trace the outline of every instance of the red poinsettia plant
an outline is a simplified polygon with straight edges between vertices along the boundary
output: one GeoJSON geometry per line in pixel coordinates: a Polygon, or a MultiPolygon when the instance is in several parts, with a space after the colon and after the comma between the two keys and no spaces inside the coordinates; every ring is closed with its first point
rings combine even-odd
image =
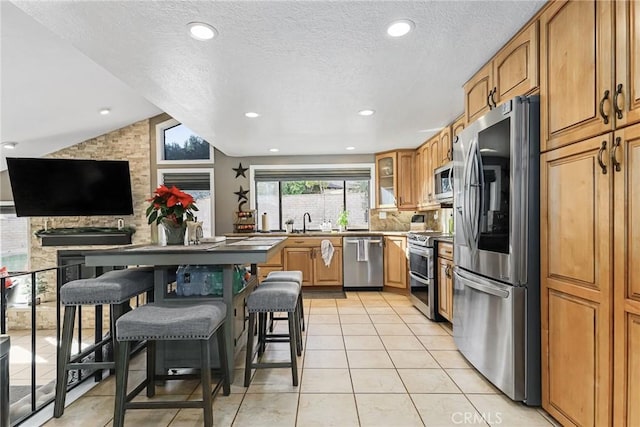
{"type": "Polygon", "coordinates": [[[148,225],[154,222],[158,224],[164,219],[177,225],[181,225],[186,220],[192,221],[194,218],[193,211],[198,211],[194,198],[189,194],[182,191],[178,188],[174,186],[170,188],[164,185],[160,185],[155,191],[155,195],[146,201],[152,202],[145,212],[148,218],[148,225]]]}

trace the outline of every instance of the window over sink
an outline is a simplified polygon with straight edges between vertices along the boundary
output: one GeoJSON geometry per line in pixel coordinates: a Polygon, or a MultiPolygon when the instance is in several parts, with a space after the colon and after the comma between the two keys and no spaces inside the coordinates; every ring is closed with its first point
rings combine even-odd
{"type": "Polygon", "coordinates": [[[333,165],[329,167],[292,165],[288,167],[252,166],[250,173],[254,197],[251,201],[252,208],[256,209],[259,215],[267,213],[270,231],[285,230],[285,221],[294,220],[293,229],[302,230],[303,215],[307,212],[311,215],[311,221],[307,223],[307,230],[320,230],[323,224],[331,222],[333,230],[338,228],[336,221],[343,209],[348,211],[349,229],[369,229],[369,212],[372,206],[371,179],[373,165],[333,165]]]}

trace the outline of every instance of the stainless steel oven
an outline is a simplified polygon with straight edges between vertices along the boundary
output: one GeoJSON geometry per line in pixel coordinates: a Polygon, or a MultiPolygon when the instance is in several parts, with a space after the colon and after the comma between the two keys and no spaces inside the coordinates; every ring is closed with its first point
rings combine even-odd
{"type": "Polygon", "coordinates": [[[417,308],[430,319],[435,321],[444,319],[438,314],[437,305],[437,286],[434,279],[434,256],[433,233],[424,232],[410,233],[407,234],[409,257],[410,293],[413,304],[417,308]]]}

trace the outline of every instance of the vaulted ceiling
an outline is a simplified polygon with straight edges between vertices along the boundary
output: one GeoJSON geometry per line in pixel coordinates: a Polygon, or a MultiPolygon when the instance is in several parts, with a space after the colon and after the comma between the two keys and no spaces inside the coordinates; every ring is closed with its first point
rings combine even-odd
{"type": "MultiPolygon", "coordinates": [[[[543,5],[542,1],[59,1],[1,1],[1,141],[19,142],[11,156],[40,156],[164,111],[182,122],[229,156],[269,155],[272,147],[280,150],[278,155],[368,153],[401,147],[415,147],[463,112],[463,84],[543,5]],[[199,41],[189,36],[187,24],[194,21],[210,23],[219,33],[210,41],[199,41]],[[398,19],[410,19],[416,27],[405,37],[393,38],[386,34],[387,25],[398,19]],[[366,108],[376,112],[366,118],[356,113],[366,108]],[[253,120],[244,116],[250,110],[261,115],[253,120]],[[103,117],[98,111],[108,107],[112,113],[103,117]]],[[[2,150],[2,170],[7,150],[2,150]]]]}

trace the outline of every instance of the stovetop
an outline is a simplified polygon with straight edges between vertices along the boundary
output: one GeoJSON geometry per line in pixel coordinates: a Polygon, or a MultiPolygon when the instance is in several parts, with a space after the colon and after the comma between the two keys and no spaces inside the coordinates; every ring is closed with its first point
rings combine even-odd
{"type": "Polygon", "coordinates": [[[433,243],[434,239],[441,237],[448,237],[449,235],[441,232],[433,231],[426,231],[422,232],[407,232],[407,239],[409,243],[421,246],[430,247],[434,246],[433,243]]]}

